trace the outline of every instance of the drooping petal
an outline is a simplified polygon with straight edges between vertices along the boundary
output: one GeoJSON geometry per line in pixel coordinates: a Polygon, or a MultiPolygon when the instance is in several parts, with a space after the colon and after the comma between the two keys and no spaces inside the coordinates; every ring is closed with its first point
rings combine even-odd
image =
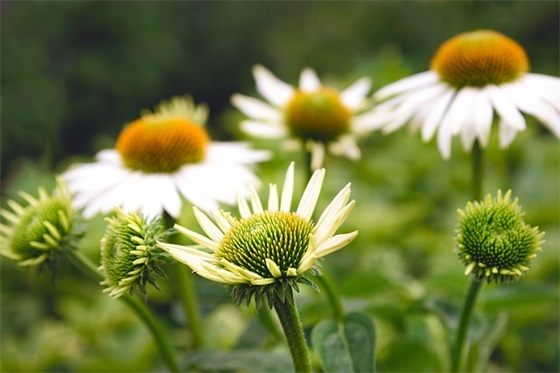
{"type": "Polygon", "coordinates": [[[510,98],[507,95],[501,87],[493,85],[489,85],[484,88],[488,93],[494,107],[500,117],[504,119],[504,123],[511,126],[518,131],[526,128],[525,120],[510,98]]]}
{"type": "Polygon", "coordinates": [[[357,110],[361,108],[364,102],[364,100],[371,87],[371,82],[369,78],[364,77],[356,81],[352,85],[341,92],[340,97],[343,104],[349,109],[353,111],[357,110]]]}
{"type": "Polygon", "coordinates": [[[323,166],[325,155],[325,145],[321,142],[308,140],[305,145],[311,156],[311,160],[310,165],[312,170],[318,169],[323,166]]]}
{"type": "Polygon", "coordinates": [[[401,79],[394,83],[385,86],[379,90],[374,94],[374,99],[378,100],[382,100],[393,95],[401,93],[407,91],[411,91],[437,82],[439,79],[438,75],[432,71],[426,71],[401,79]]]}
{"type": "Polygon", "coordinates": [[[430,140],[434,135],[436,131],[447,111],[454,98],[456,93],[454,89],[448,88],[442,95],[442,96],[433,103],[430,111],[427,115],[421,129],[421,133],[423,141],[426,142],[430,140]]]}

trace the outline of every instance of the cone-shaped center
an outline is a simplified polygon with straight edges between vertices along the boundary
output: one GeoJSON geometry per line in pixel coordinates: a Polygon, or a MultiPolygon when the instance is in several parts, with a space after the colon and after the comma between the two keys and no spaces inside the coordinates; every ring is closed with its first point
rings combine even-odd
{"type": "Polygon", "coordinates": [[[514,81],[522,74],[529,69],[529,61],[524,49],[515,41],[498,32],[487,30],[478,30],[471,32],[460,34],[448,40],[438,49],[431,63],[431,68],[438,73],[441,79],[458,88],[465,86],[481,87],[491,84],[501,84],[514,81]]]}
{"type": "Polygon", "coordinates": [[[151,173],[172,173],[178,171],[184,164],[200,162],[204,157],[209,138],[205,130],[183,118],[169,118],[159,119],[152,117],[144,117],[133,122],[124,128],[117,141],[116,148],[122,157],[126,166],[131,169],[151,173]]]}
{"type": "Polygon", "coordinates": [[[340,135],[346,133],[349,129],[349,121],[352,113],[341,103],[339,92],[333,89],[323,87],[316,91],[312,92],[297,91],[286,107],[285,119],[288,126],[294,135],[305,140],[314,140],[324,142],[328,142],[336,140],[340,135]]]}
{"type": "Polygon", "coordinates": [[[135,268],[134,261],[137,257],[129,252],[136,249],[138,243],[133,241],[134,236],[138,239],[138,233],[131,229],[130,222],[125,219],[116,218],[111,221],[101,242],[101,262],[108,281],[111,285],[119,284],[120,281],[130,276],[130,272],[135,268]]]}
{"type": "Polygon", "coordinates": [[[274,277],[267,268],[266,259],[274,260],[284,276],[289,268],[297,269],[303,256],[308,249],[310,241],[309,237],[313,227],[312,223],[291,212],[275,212],[267,211],[238,221],[224,236],[215,257],[225,259],[235,264],[260,275],[266,278],[274,277]]]}

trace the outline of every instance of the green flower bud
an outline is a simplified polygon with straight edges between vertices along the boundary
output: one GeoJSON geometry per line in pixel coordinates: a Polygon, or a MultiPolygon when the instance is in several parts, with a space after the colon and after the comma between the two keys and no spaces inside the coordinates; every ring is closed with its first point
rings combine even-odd
{"type": "Polygon", "coordinates": [[[479,279],[485,279],[489,282],[503,283],[516,281],[528,271],[531,263],[541,249],[543,242],[544,232],[539,232],[538,227],[531,227],[523,221],[523,213],[517,199],[511,200],[511,190],[503,196],[499,190],[495,199],[489,194],[483,202],[469,202],[464,210],[458,210],[459,218],[459,224],[456,237],[458,257],[466,266],[465,275],[472,274],[479,279]]]}
{"type": "Polygon", "coordinates": [[[160,249],[156,247],[156,240],[163,239],[166,234],[161,232],[161,226],[158,220],[148,222],[144,216],[133,213],[126,213],[119,209],[115,209],[115,215],[105,219],[108,224],[106,232],[101,241],[101,265],[99,269],[105,275],[105,280],[100,283],[106,287],[103,291],[107,293],[112,297],[117,298],[137,287],[144,293],[147,281],[157,288],[156,276],[165,277],[165,275],[158,266],[166,260],[167,254],[160,249]]]}
{"type": "Polygon", "coordinates": [[[0,254],[18,262],[19,266],[37,266],[50,261],[66,250],[74,249],[76,240],[81,236],[80,224],[76,223],[76,215],[72,207],[71,196],[62,180],[57,178],[57,186],[51,196],[41,186],[38,190],[40,196],[36,198],[20,190],[19,195],[26,201],[27,205],[20,204],[13,200],[7,202],[12,211],[1,209],[0,214],[6,222],[0,224],[0,254]]]}

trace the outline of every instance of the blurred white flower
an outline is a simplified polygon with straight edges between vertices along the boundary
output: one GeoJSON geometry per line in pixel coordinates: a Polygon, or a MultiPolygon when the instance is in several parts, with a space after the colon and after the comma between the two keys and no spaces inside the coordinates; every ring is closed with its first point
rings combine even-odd
{"type": "Polygon", "coordinates": [[[218,209],[218,203],[235,204],[237,191],[247,195],[249,185],[259,183],[250,166],[269,158],[269,152],[250,149],[247,144],[239,142],[212,142],[203,126],[207,118],[207,109],[202,105],[197,106],[188,97],[176,97],[171,100],[162,102],[153,113],[144,112],[141,117],[125,127],[117,139],[116,148],[99,152],[94,163],[75,165],[63,174],[70,190],[74,195],[74,203],[77,208],[84,208],[84,217],[90,217],[100,212],[107,213],[117,206],[128,212],[139,212],[149,217],[159,216],[165,211],[175,219],[179,216],[182,205],[182,197],[204,210],[218,209]]]}
{"type": "Polygon", "coordinates": [[[408,122],[412,131],[420,130],[424,141],[428,141],[437,133],[437,145],[443,158],[450,158],[452,136],[460,135],[464,150],[469,151],[477,139],[483,148],[488,144],[495,111],[499,120],[499,141],[502,148],[509,146],[519,132],[527,127],[522,113],[532,115],[543,123],[555,136],[560,137],[560,78],[527,72],[530,63],[524,49],[516,42],[500,33],[490,30],[478,30],[460,34],[448,40],[439,48],[432,61],[430,70],[403,79],[382,88],[373,96],[380,103],[360,123],[360,130],[382,129],[386,133],[393,132],[408,122]]]}
{"type": "Polygon", "coordinates": [[[333,88],[323,86],[314,70],[307,68],[302,71],[299,80],[299,88],[295,88],[279,79],[263,66],[257,65],[252,69],[258,92],[267,102],[240,94],[233,95],[232,100],[233,105],[250,118],[241,123],[242,130],[248,134],[257,137],[283,140],[287,148],[295,148],[294,143],[300,148],[302,143],[310,153],[312,170],[322,166],[326,151],[336,155],[342,155],[352,160],[357,160],[362,156],[356,142],[357,136],[362,134],[355,131],[355,125],[359,120],[358,112],[364,107],[371,84],[369,78],[361,78],[341,92],[333,88]]]}

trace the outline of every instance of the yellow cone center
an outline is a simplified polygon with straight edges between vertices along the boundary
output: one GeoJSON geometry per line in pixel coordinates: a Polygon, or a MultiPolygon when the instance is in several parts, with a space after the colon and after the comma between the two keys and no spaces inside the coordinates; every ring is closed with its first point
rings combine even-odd
{"type": "Polygon", "coordinates": [[[431,68],[438,73],[441,79],[456,87],[470,86],[479,87],[491,84],[501,84],[513,81],[529,69],[529,61],[524,49],[515,41],[498,32],[487,30],[478,30],[471,32],[460,34],[450,39],[443,44],[436,53],[431,64],[431,68]]]}
{"type": "Polygon", "coordinates": [[[342,134],[348,132],[351,113],[340,100],[339,92],[333,89],[323,87],[316,91],[312,92],[297,91],[294,96],[288,104],[286,110],[286,122],[292,133],[292,134],[305,140],[314,140],[324,142],[336,140],[342,134]]]}
{"type": "Polygon", "coordinates": [[[142,171],[146,173],[174,173],[185,164],[200,162],[204,157],[209,138],[205,130],[199,126],[181,117],[160,119],[144,117],[133,122],[124,128],[117,140],[116,148],[122,157],[126,166],[131,169],[142,171]]]}

